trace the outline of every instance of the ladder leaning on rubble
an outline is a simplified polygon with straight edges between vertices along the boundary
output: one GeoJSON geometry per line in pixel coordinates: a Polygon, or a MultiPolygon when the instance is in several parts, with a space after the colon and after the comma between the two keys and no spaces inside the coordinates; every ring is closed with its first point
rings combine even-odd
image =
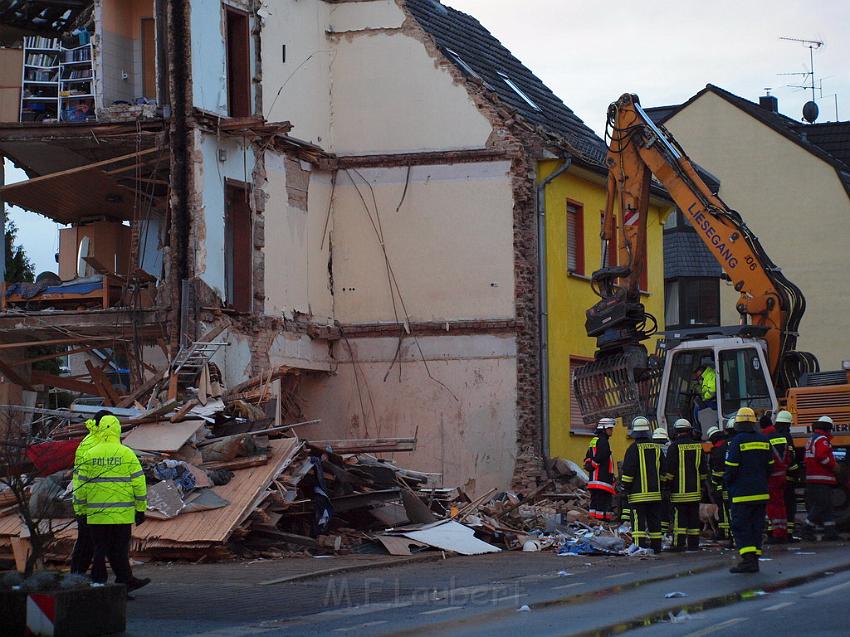
{"type": "Polygon", "coordinates": [[[226,341],[203,342],[199,341],[181,346],[171,366],[171,373],[172,377],[176,376],[178,384],[185,386],[192,385],[200,372],[221,347],[228,345],[226,341]]]}

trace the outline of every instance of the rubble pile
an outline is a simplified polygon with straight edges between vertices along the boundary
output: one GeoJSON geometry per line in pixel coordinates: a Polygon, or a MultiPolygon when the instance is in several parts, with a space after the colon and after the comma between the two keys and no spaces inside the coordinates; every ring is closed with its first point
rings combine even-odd
{"type": "MultiPolygon", "coordinates": [[[[272,370],[226,391],[216,365],[208,363],[178,392],[178,370],[115,402],[124,406],[107,406],[122,420],[124,443],[138,453],[148,484],[147,520],[133,529],[132,551],[137,555],[166,559],[223,559],[241,556],[279,557],[293,553],[388,553],[399,556],[433,548],[465,554],[510,550],[560,549],[579,543],[613,546],[623,538],[588,517],[587,474],[570,460],[554,459],[548,468],[551,478],[541,485],[519,493],[491,490],[476,497],[458,488],[439,487],[441,476],[407,469],[382,456],[414,451],[416,438],[305,440],[298,436],[299,427],[321,423],[304,420],[296,395],[298,376],[285,368],[272,370]],[[271,384],[279,379],[280,394],[271,396],[271,384]]],[[[37,515],[56,537],[51,557],[66,557],[75,533],[70,488],[74,452],[86,430],[84,422],[104,406],[80,404],[65,410],[39,410],[31,427],[39,433],[26,452],[28,470],[40,474],[30,488],[32,507],[38,498],[37,515]]],[[[10,494],[0,490],[0,555],[25,553],[27,534],[10,494]]]]}

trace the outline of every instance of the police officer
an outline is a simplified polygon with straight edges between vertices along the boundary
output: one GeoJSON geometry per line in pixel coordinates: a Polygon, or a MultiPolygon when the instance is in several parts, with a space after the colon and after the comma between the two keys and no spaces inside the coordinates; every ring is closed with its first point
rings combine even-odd
{"type": "MultiPolygon", "coordinates": [[[[788,542],[787,514],[786,509],[786,489],[788,482],[788,474],[796,472],[798,468],[796,462],[793,446],[789,445],[787,437],[778,431],[776,426],[771,422],[762,422],[761,433],[769,439],[774,461],[768,481],[769,499],[767,506],[768,532],[767,544],[776,544],[788,542]]],[[[790,415],[787,411],[782,413],[790,415]]]]}
{"type": "Polygon", "coordinates": [[[713,502],[718,506],[718,531],[716,539],[722,541],[729,539],[730,530],[729,513],[729,499],[724,483],[727,440],[720,428],[715,426],[708,429],[707,434],[708,439],[712,446],[709,455],[710,484],[713,502]]]}
{"type": "Polygon", "coordinates": [[[775,426],[778,433],[785,437],[788,448],[792,453],[794,461],[792,466],[786,473],[787,478],[784,493],[786,516],[787,542],[792,543],[800,541],[794,535],[796,524],[797,503],[796,492],[797,487],[802,481],[802,461],[798,456],[790,430],[793,423],[793,416],[789,411],[783,410],[777,414],[775,426]]]}
{"type": "Polygon", "coordinates": [[[614,468],[609,439],[612,434],[615,423],[614,418],[603,418],[599,420],[595,434],[590,443],[585,458],[585,467],[590,474],[590,478],[587,487],[590,492],[590,506],[589,513],[590,517],[602,521],[613,522],[612,504],[615,491],[614,484],[614,468]]]}
{"type": "Polygon", "coordinates": [[[76,491],[86,516],[94,547],[92,578],[93,585],[104,585],[108,579],[104,558],[108,558],[117,582],[124,584],[131,590],[144,580],[134,581],[129,562],[129,549],[132,523],[140,524],[144,519],[146,507],[146,487],[145,478],[138,459],[133,451],[120,443],[121,426],[115,415],[103,416],[97,429],[98,442],[83,455],[78,474],[79,485],[76,491]]]}
{"type": "Polygon", "coordinates": [[[650,438],[650,423],[645,417],[639,416],[632,421],[631,436],[634,440],[625,452],[622,469],[622,478],[623,486],[628,496],[629,505],[633,512],[633,536],[635,543],[642,548],[649,548],[660,553],[662,546],[661,517],[661,470],[663,454],[661,446],[650,438]]]}
{"type": "Polygon", "coordinates": [[[839,540],[832,504],[832,488],[837,485],[837,476],[840,470],[833,453],[831,444],[832,418],[823,415],[812,425],[813,433],[806,447],[805,453],[806,499],[807,518],[805,524],[803,538],[809,540],[816,540],[815,532],[822,529],[824,533],[824,540],[839,540]]]}
{"type": "Polygon", "coordinates": [[[692,424],[687,419],[679,419],[674,424],[675,436],[669,447],[665,460],[664,478],[670,485],[670,498],[673,509],[673,542],[672,551],[699,551],[701,525],[699,515],[699,506],[702,492],[701,485],[707,477],[707,464],[701,443],[692,440],[692,424]]]}
{"type": "Polygon", "coordinates": [[[736,436],[728,443],[726,462],[725,482],[731,499],[731,528],[741,559],[738,565],[729,570],[733,573],[753,573],[759,570],[758,558],[762,553],[762,536],[764,528],[766,504],[769,498],[768,479],[774,461],[768,438],[755,431],[756,419],[754,411],[750,408],[744,407],[738,410],[735,423],[736,436]]]}

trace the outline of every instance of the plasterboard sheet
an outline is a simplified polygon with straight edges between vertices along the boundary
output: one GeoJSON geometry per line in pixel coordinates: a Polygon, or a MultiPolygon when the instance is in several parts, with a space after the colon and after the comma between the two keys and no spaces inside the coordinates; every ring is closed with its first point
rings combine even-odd
{"type": "Polygon", "coordinates": [[[142,451],[176,452],[186,443],[205,422],[201,420],[188,420],[177,423],[165,422],[154,424],[137,426],[124,438],[123,443],[132,449],[142,451]]]}
{"type": "Polygon", "coordinates": [[[425,529],[403,533],[403,536],[433,547],[455,552],[462,555],[474,555],[478,554],[500,552],[500,549],[474,537],[474,530],[454,521],[449,521],[442,524],[435,525],[425,529]]]}

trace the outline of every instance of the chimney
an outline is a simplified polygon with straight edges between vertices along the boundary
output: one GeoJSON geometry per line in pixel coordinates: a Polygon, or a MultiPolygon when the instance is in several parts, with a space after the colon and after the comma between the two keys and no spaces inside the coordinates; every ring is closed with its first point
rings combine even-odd
{"type": "Polygon", "coordinates": [[[763,96],[759,97],[759,105],[763,108],[771,112],[778,113],[778,99],[774,96],[770,95],[768,91],[768,94],[763,96]]]}

